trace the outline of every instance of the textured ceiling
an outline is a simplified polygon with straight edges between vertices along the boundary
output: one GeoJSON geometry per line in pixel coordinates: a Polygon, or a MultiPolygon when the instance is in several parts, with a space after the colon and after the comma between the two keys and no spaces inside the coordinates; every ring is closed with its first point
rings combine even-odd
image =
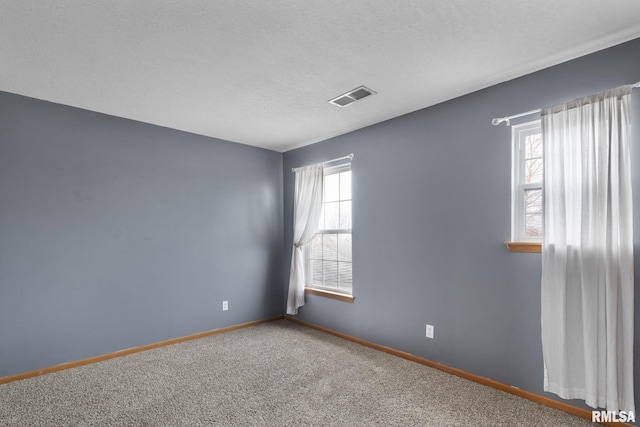
{"type": "Polygon", "coordinates": [[[374,1],[356,0],[262,0],[92,0],[0,0],[0,90],[282,152],[312,143],[435,104],[591,52],[640,37],[640,0],[465,0],[374,1]],[[378,93],[342,109],[327,101],[362,84],[378,93]]]}

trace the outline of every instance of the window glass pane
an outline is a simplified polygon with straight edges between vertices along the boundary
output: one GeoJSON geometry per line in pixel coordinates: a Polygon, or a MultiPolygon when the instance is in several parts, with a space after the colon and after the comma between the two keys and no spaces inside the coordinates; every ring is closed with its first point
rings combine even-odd
{"type": "Polygon", "coordinates": [[[542,213],[529,213],[525,215],[525,236],[531,238],[538,238],[542,237],[542,213]]]}
{"type": "Polygon", "coordinates": [[[343,261],[352,262],[352,253],[351,234],[338,234],[338,249],[337,253],[339,261],[343,261]]]}
{"type": "Polygon", "coordinates": [[[311,249],[310,258],[313,259],[322,259],[323,252],[322,251],[322,247],[323,235],[321,234],[317,234],[314,238],[311,243],[311,249]]]}
{"type": "Polygon", "coordinates": [[[352,288],[352,264],[347,262],[338,262],[338,286],[341,290],[348,289],[352,288]]]}
{"type": "Polygon", "coordinates": [[[323,234],[323,259],[328,260],[337,261],[337,234],[323,234]]]}
{"type": "Polygon", "coordinates": [[[525,241],[540,240],[542,233],[543,197],[544,163],[543,155],[544,151],[543,138],[540,121],[534,121],[514,126],[512,134],[513,161],[512,168],[514,172],[512,191],[512,241],[525,241]]]}
{"type": "Polygon", "coordinates": [[[339,174],[340,176],[340,200],[351,200],[351,171],[347,171],[339,174]]]}
{"type": "Polygon", "coordinates": [[[543,164],[543,158],[534,158],[536,159],[525,160],[525,183],[542,182],[543,164]]]}
{"type": "Polygon", "coordinates": [[[338,263],[334,261],[323,261],[324,276],[324,280],[323,284],[324,286],[337,288],[338,276],[338,263]]]}
{"type": "Polygon", "coordinates": [[[321,210],[321,213],[319,219],[319,226],[318,224],[319,229],[324,229],[325,219],[325,212],[324,214],[325,208],[323,203],[321,210]]]}
{"type": "Polygon", "coordinates": [[[525,190],[525,213],[542,213],[542,189],[533,189],[531,190],[525,190]]]}
{"type": "Polygon", "coordinates": [[[339,203],[339,229],[351,229],[351,201],[344,201],[339,203]]]}
{"type": "Polygon", "coordinates": [[[310,261],[311,265],[311,283],[314,284],[321,284],[323,280],[323,271],[322,269],[323,265],[323,261],[319,260],[315,260],[313,259],[310,261]]]}
{"type": "Polygon", "coordinates": [[[542,157],[543,153],[542,134],[534,134],[526,136],[525,141],[525,157],[528,158],[542,157]]]}
{"type": "Polygon", "coordinates": [[[325,176],[324,181],[324,202],[330,202],[339,200],[339,193],[340,189],[339,184],[339,174],[334,174],[325,176]]]}
{"type": "Polygon", "coordinates": [[[339,228],[340,213],[339,210],[340,206],[340,202],[333,202],[329,203],[324,203],[324,215],[325,217],[323,229],[334,230],[339,228]]]}

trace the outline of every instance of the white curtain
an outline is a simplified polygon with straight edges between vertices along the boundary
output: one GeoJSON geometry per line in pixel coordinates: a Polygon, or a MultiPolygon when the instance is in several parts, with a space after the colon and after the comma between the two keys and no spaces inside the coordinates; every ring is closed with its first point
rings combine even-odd
{"type": "Polygon", "coordinates": [[[544,229],[542,253],[542,339],[545,370],[544,389],[567,399],[583,399],[591,407],[600,407],[615,411],[634,411],[633,357],[634,293],[632,205],[629,144],[631,86],[625,86],[542,110],[542,124],[544,144],[544,229]]]}
{"type": "Polygon", "coordinates": [[[298,313],[298,308],[304,305],[305,271],[305,263],[303,248],[314,238],[318,231],[323,199],[323,164],[316,164],[295,169],[294,211],[293,224],[293,244],[288,294],[287,313],[294,315],[298,313]]]}

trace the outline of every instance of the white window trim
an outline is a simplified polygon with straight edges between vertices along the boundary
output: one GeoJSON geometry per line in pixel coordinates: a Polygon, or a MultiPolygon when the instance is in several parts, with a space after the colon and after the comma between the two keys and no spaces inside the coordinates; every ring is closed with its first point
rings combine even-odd
{"type": "MultiPolygon", "coordinates": [[[[350,293],[336,288],[323,286],[318,284],[314,284],[311,280],[311,252],[310,247],[305,247],[303,250],[305,262],[305,269],[307,280],[305,287],[312,289],[330,292],[347,296],[353,296],[353,287],[350,293]]],[[[341,164],[324,168],[323,173],[324,177],[335,174],[351,170],[351,162],[341,164]]],[[[352,228],[348,229],[320,229],[317,234],[352,234],[352,228]]],[[[352,194],[352,201],[353,199],[353,192],[352,194]]]]}
{"type": "Polygon", "coordinates": [[[525,237],[525,216],[524,195],[526,190],[543,188],[543,182],[537,183],[524,183],[524,163],[525,157],[524,142],[527,135],[541,132],[541,121],[537,120],[512,126],[512,184],[511,207],[511,240],[514,242],[541,242],[542,238],[525,237]]]}
{"type": "Polygon", "coordinates": [[[334,166],[325,167],[323,171],[325,177],[326,176],[351,170],[351,164],[352,163],[348,162],[343,164],[339,164],[334,166]]]}

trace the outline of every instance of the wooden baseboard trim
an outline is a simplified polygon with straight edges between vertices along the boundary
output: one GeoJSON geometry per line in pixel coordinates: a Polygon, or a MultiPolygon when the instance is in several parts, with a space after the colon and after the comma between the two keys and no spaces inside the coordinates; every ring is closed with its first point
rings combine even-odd
{"type": "Polygon", "coordinates": [[[248,322],[212,330],[202,332],[145,345],[126,349],[102,355],[65,363],[41,369],[4,377],[0,377],[0,385],[29,378],[73,368],[136,353],[161,347],[188,341],[244,328],[281,319],[285,316],[280,315],[271,318],[248,322]]]}
{"type": "MultiPolygon", "coordinates": [[[[586,419],[591,420],[591,411],[586,409],[576,407],[569,404],[546,397],[511,386],[502,383],[433,361],[402,351],[374,343],[340,332],[295,318],[288,315],[283,316],[288,320],[362,345],[431,367],[450,374],[499,390],[503,391],[564,412],[586,419]]],[[[633,427],[632,425],[619,422],[603,422],[602,425],[615,427],[626,426],[633,427]]]]}

